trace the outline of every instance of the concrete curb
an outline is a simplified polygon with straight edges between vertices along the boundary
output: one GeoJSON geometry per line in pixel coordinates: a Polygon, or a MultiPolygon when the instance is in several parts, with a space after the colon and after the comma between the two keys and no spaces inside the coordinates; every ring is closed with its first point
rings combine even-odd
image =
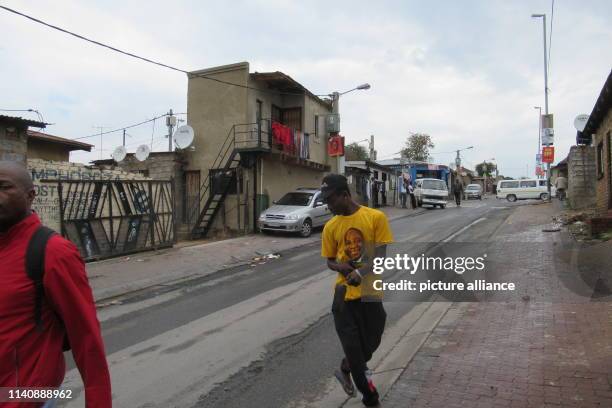
{"type": "MultiPolygon", "coordinates": [[[[401,318],[395,325],[385,332],[382,343],[370,363],[370,367],[374,367],[374,382],[378,389],[381,401],[383,399],[403,372],[408,366],[417,352],[426,341],[450,308],[453,302],[422,302],[415,305],[413,309],[401,318]]],[[[327,393],[319,400],[304,404],[299,404],[300,407],[332,408],[343,407],[351,408],[362,407],[361,398],[348,398],[336,380],[332,378],[328,382],[326,389],[327,393]]]]}

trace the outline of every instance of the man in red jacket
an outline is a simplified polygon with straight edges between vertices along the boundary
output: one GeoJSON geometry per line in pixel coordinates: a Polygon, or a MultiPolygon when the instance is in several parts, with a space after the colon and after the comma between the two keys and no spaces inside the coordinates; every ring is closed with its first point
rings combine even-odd
{"type": "MultiPolygon", "coordinates": [[[[17,163],[0,160],[0,387],[12,388],[21,387],[37,387],[56,388],[62,384],[66,369],[63,352],[64,339],[68,340],[77,366],[83,379],[87,408],[106,408],[112,406],[110,378],[92,292],[88,282],[84,264],[76,247],[70,242],[58,235],[52,236],[47,244],[44,261],[43,296],[41,315],[41,326],[37,327],[35,316],[35,304],[36,292],[34,282],[27,274],[25,256],[30,239],[41,223],[38,216],[30,209],[35,193],[31,178],[26,169],[17,163]]],[[[44,403],[26,403],[0,402],[0,407],[22,408],[29,407],[40,407],[44,403]]]]}

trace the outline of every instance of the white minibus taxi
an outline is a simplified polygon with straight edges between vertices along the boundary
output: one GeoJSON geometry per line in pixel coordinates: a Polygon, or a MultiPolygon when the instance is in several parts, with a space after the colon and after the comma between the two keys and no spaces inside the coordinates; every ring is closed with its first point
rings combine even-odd
{"type": "MultiPolygon", "coordinates": [[[[548,199],[548,193],[545,179],[524,179],[522,180],[502,180],[498,182],[497,189],[497,198],[502,199],[504,198],[511,202],[522,199],[539,199],[544,200],[548,199]]],[[[555,196],[554,186],[551,190],[551,194],[555,196]]]]}

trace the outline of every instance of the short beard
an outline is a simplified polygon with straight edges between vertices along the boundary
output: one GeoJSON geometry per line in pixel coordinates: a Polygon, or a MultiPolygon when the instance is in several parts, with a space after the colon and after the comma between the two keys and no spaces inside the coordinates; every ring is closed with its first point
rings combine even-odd
{"type": "Polygon", "coordinates": [[[4,221],[0,221],[0,233],[4,233],[8,232],[8,230],[26,218],[32,213],[31,209],[29,209],[24,212],[15,216],[8,220],[4,221]]]}

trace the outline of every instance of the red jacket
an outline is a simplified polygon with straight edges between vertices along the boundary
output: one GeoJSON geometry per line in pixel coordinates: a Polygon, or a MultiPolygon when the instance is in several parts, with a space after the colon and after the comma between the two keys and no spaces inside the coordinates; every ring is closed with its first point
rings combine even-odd
{"type": "MultiPolygon", "coordinates": [[[[35,292],[33,281],[29,278],[25,269],[25,253],[30,238],[40,224],[37,214],[32,214],[0,236],[0,387],[58,387],[63,381],[66,369],[62,346],[65,333],[67,333],[74,358],[84,383],[87,408],[106,408],[112,406],[110,378],[92,292],[88,282],[84,264],[77,249],[72,243],[56,234],[48,241],[45,258],[45,273],[43,282],[45,293],[42,309],[43,331],[36,330],[34,316],[35,292]]],[[[21,408],[37,407],[43,404],[0,403],[2,407],[21,408]]]]}

